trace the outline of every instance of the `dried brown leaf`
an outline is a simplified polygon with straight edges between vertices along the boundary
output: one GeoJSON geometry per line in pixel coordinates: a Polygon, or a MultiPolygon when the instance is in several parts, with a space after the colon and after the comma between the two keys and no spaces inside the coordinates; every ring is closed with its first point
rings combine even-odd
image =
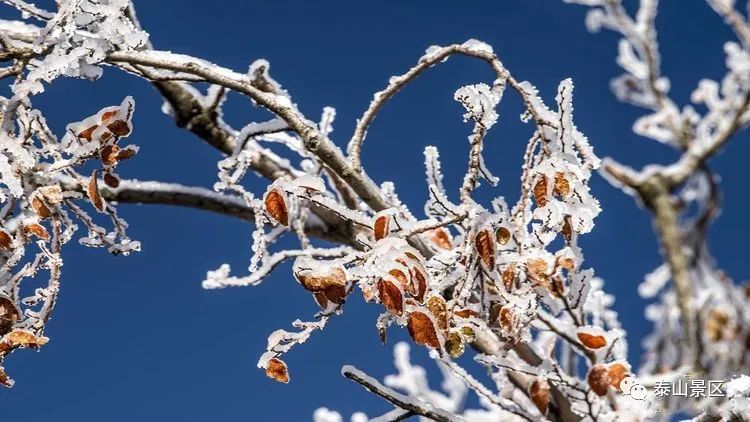
{"type": "Polygon", "coordinates": [[[425,233],[432,242],[434,244],[438,247],[442,249],[449,250],[453,248],[451,237],[447,229],[441,228],[436,228],[425,233]]]}
{"type": "Polygon", "coordinates": [[[533,381],[529,388],[529,396],[542,415],[546,415],[548,410],[550,398],[550,387],[548,382],[545,378],[539,377],[533,381]]]}
{"type": "Polygon", "coordinates": [[[10,389],[13,385],[13,380],[11,380],[5,372],[3,367],[1,365],[0,368],[0,385],[2,385],[10,389]]]}
{"type": "Polygon", "coordinates": [[[488,230],[480,230],[475,237],[475,247],[482,261],[488,269],[493,269],[495,264],[495,242],[493,237],[488,230]]]}
{"type": "Polygon", "coordinates": [[[566,197],[570,192],[570,183],[562,172],[557,172],[555,176],[553,191],[554,194],[562,197],[566,197]]]}
{"type": "Polygon", "coordinates": [[[379,240],[384,238],[388,236],[390,232],[390,223],[391,217],[388,215],[381,215],[376,218],[374,223],[373,228],[375,240],[379,240]]]}
{"type": "Polygon", "coordinates": [[[115,175],[111,173],[105,173],[103,177],[103,179],[106,185],[112,188],[116,188],[118,187],[120,183],[120,178],[115,175]]]}
{"type": "Polygon", "coordinates": [[[588,374],[587,379],[589,385],[592,391],[594,391],[597,395],[602,396],[606,395],[609,387],[610,383],[607,366],[603,364],[595,364],[590,370],[588,374]]]}
{"type": "Polygon", "coordinates": [[[127,148],[120,149],[118,153],[117,154],[116,159],[118,162],[121,161],[126,160],[133,157],[135,154],[136,156],[137,150],[133,147],[125,147],[127,148]]]}
{"type": "Polygon", "coordinates": [[[37,194],[32,197],[31,201],[31,205],[34,210],[39,217],[43,219],[46,219],[52,216],[52,212],[49,207],[45,203],[45,201],[41,198],[41,194],[37,194]]]}
{"type": "Polygon", "coordinates": [[[433,348],[440,349],[440,342],[432,319],[426,314],[420,311],[416,311],[409,314],[407,324],[408,330],[412,338],[417,344],[426,345],[433,348]]]}
{"type": "Polygon", "coordinates": [[[288,370],[287,365],[283,361],[279,359],[274,357],[269,360],[266,367],[266,375],[270,378],[276,381],[283,383],[288,383],[290,379],[288,370]]]}
{"type": "Polygon", "coordinates": [[[547,194],[547,180],[546,176],[541,174],[533,189],[533,194],[536,202],[538,206],[543,207],[548,203],[547,194]]]}
{"type": "Polygon", "coordinates": [[[6,251],[10,251],[13,249],[12,246],[13,239],[9,232],[1,228],[0,229],[0,249],[6,251]]]}
{"type": "Polygon", "coordinates": [[[100,212],[104,212],[106,206],[105,202],[100,193],[98,187],[98,181],[97,179],[98,171],[94,170],[91,177],[90,176],[87,192],[87,194],[93,206],[100,212]]]}
{"type": "Polygon", "coordinates": [[[264,201],[266,210],[276,221],[285,226],[289,225],[287,208],[284,196],[278,189],[271,189],[266,195],[265,201],[264,201]]]}
{"type": "Polygon", "coordinates": [[[580,331],[576,334],[578,338],[584,346],[590,349],[598,349],[603,347],[607,345],[606,339],[603,335],[587,333],[580,331]]]}
{"type": "Polygon", "coordinates": [[[77,134],[77,138],[81,138],[91,142],[94,131],[98,128],[98,125],[95,125],[85,129],[77,134]]]}
{"type": "Polygon", "coordinates": [[[389,312],[400,317],[403,314],[404,302],[403,294],[401,289],[389,280],[380,279],[377,284],[379,297],[380,301],[389,312]]]}
{"type": "Polygon", "coordinates": [[[608,375],[610,383],[615,389],[620,389],[620,384],[622,380],[630,375],[630,370],[627,365],[622,363],[617,362],[615,363],[611,363],[608,367],[608,375]]]}
{"type": "Polygon", "coordinates": [[[447,305],[445,299],[439,296],[431,296],[427,302],[427,306],[430,311],[434,316],[439,328],[442,330],[446,330],[448,326],[448,322],[447,305]]]}
{"type": "Polygon", "coordinates": [[[50,238],[48,231],[41,224],[33,223],[28,225],[24,226],[24,234],[28,235],[32,234],[41,239],[48,241],[50,238]]]}
{"type": "Polygon", "coordinates": [[[10,332],[15,322],[19,320],[21,315],[20,311],[13,301],[8,297],[0,294],[0,337],[1,337],[10,332]]]}
{"type": "Polygon", "coordinates": [[[100,157],[101,161],[104,166],[112,166],[117,164],[118,160],[118,155],[120,148],[116,145],[105,145],[100,151],[100,157]]]}

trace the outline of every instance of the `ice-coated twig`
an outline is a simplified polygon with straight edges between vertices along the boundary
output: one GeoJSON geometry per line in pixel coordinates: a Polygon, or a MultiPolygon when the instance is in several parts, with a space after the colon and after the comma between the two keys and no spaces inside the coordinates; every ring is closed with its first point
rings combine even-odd
{"type": "Polygon", "coordinates": [[[435,421],[444,422],[461,421],[463,419],[456,415],[437,408],[429,404],[404,395],[396,391],[385,386],[378,381],[351,365],[345,365],[341,371],[343,376],[359,384],[369,391],[391,403],[399,408],[430,419],[435,421]]]}

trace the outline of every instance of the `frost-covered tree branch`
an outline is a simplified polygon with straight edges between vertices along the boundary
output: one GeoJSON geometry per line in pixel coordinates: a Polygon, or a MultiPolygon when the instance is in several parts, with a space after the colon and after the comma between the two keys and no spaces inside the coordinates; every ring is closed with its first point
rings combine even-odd
{"type": "MultiPolygon", "coordinates": [[[[641,0],[634,18],[628,15],[620,0],[568,0],[592,7],[586,21],[590,31],[606,28],[622,34],[617,61],[626,73],[612,81],[612,86],[618,98],[648,109],[651,113],[638,119],[633,128],[637,134],[671,145],[678,151],[679,158],[670,165],[649,165],[639,172],[609,158],[604,161],[603,170],[614,184],[637,197],[651,213],[666,263],[646,278],[638,290],[645,298],[654,297],[671,279],[673,288],[665,289],[658,307],[654,307],[649,318],[655,321],[656,330],[648,344],[648,358],[642,373],[689,365],[691,371],[720,378],[746,370],[747,340],[750,335],[746,313],[747,298],[717,267],[708,250],[707,231],[719,208],[718,184],[708,161],[750,120],[750,25],[733,0],[706,0],[736,34],[739,42],[730,41],[725,44],[727,72],[721,81],[702,80],[691,96],[692,103],[679,108],[668,96],[669,80],[660,74],[655,22],[658,6],[657,0],[641,0]],[[666,320],[660,316],[669,314],[676,307],[682,321],[666,320]],[[691,204],[696,204],[697,212],[688,215],[691,204]],[[708,109],[703,115],[697,112],[698,105],[708,109]]],[[[709,407],[710,413],[718,415],[730,406],[726,401],[722,407],[709,407]]],[[[694,403],[692,411],[706,410],[706,404],[694,403]]]]}
{"type": "MultiPolygon", "coordinates": [[[[436,420],[629,420],[647,417],[652,410],[622,393],[620,382],[634,371],[626,360],[627,342],[602,281],[585,264],[578,238],[591,231],[601,207],[587,186],[600,161],[573,121],[573,81],[560,82],[553,107],[546,106],[531,83],[516,79],[489,45],[476,40],[428,48],[415,65],[393,79],[375,97],[357,123],[345,154],[333,138],[334,109],[325,106],[317,120],[303,114],[292,94],[273,78],[267,60],[251,60],[246,72],[233,70],[197,57],[159,50],[139,23],[130,0],[62,0],[49,12],[25,1],[4,0],[21,13],[19,21],[0,21],[0,77],[12,79],[9,92],[2,96],[0,254],[0,362],[19,348],[41,348],[47,341],[45,330],[61,284],[62,246],[72,239],[120,255],[139,250],[140,243],[129,238],[119,205],[131,203],[181,205],[243,219],[255,225],[247,273],[238,275],[226,264],[208,272],[202,286],[212,289],[258,285],[283,262],[294,261],[293,276],[321,309],[310,321],[294,320],[292,330],[273,331],[257,364],[275,381],[290,382],[291,376],[283,355],[324,329],[331,318],[342,317],[349,297],[355,293],[383,311],[375,324],[384,343],[390,326],[405,327],[415,344],[426,347],[446,378],[441,393],[430,389],[423,369],[410,364],[407,345],[396,345],[397,374],[381,383],[348,366],[342,372],[397,407],[379,419],[399,420],[415,414],[436,420]],[[488,80],[457,88],[453,99],[463,107],[468,136],[466,169],[459,192],[445,190],[438,147],[427,146],[424,152],[428,199],[420,216],[409,209],[393,182],[371,180],[360,157],[367,132],[384,106],[418,75],[454,56],[466,56],[489,68],[488,80]],[[121,179],[117,171],[137,156],[138,146],[123,144],[125,139],[139,139],[132,125],[135,102],[131,97],[70,125],[58,135],[45,124],[44,112],[33,107],[34,96],[61,77],[96,79],[104,72],[126,71],[153,85],[164,99],[163,110],[177,125],[193,133],[221,154],[213,190],[162,182],[121,179]],[[491,129],[499,120],[504,95],[518,95],[524,108],[520,119],[529,125],[528,139],[502,141],[527,143],[519,186],[500,186],[482,152],[487,142],[498,142],[491,129]],[[223,119],[223,106],[233,92],[269,114],[263,121],[232,125],[223,119]],[[501,195],[485,205],[475,198],[475,190],[485,182],[506,195],[518,187],[519,201],[509,205],[501,195]],[[455,359],[469,352],[484,378],[476,378],[455,359]],[[26,292],[24,278],[47,276],[47,287],[26,292]],[[463,402],[468,393],[479,396],[483,409],[464,409],[463,402]],[[255,187],[246,177],[252,171],[269,182],[255,187]]],[[[612,83],[618,96],[651,112],[636,123],[635,132],[672,145],[682,154],[675,164],[636,171],[608,159],[604,172],[638,196],[652,212],[666,262],[640,289],[655,294],[671,277],[675,288],[664,294],[664,307],[682,317],[661,319],[651,351],[665,361],[648,361],[642,371],[652,376],[665,366],[675,373],[686,370],[688,350],[695,368],[718,373],[730,365],[707,351],[707,341],[726,341],[731,322],[746,331],[742,301],[729,286],[709,298],[695,296],[718,276],[704,243],[705,229],[718,208],[718,193],[707,161],[748,119],[747,44],[727,46],[729,73],[722,83],[704,81],[692,99],[710,110],[703,117],[689,107],[680,110],[668,96],[668,80],[661,75],[654,23],[657,3],[644,0],[633,19],[617,0],[580,0],[593,7],[590,27],[604,26],[622,33],[619,61],[626,73],[612,83]],[[701,214],[687,228],[680,214],[683,203],[700,203],[701,214]],[[728,308],[733,314],[710,314],[728,308]],[[713,331],[701,331],[707,320],[713,331]]],[[[712,4],[742,38],[744,20],[719,0],[712,4]]],[[[13,384],[0,367],[0,384],[13,384]]],[[[333,412],[320,410],[315,418],[328,418],[333,412]]]]}

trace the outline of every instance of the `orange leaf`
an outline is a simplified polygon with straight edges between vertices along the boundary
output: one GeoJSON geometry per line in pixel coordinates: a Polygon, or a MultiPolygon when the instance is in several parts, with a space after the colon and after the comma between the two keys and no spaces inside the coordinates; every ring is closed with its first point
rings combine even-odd
{"type": "Polygon", "coordinates": [[[438,349],[440,348],[440,342],[434,325],[430,317],[426,314],[419,311],[410,313],[407,324],[408,330],[412,338],[417,344],[424,345],[438,349]]]}
{"type": "Polygon", "coordinates": [[[608,373],[608,368],[603,364],[597,364],[592,367],[588,374],[587,379],[588,383],[590,387],[597,395],[602,396],[606,395],[610,384],[610,381],[608,373]]]}
{"type": "Polygon", "coordinates": [[[578,332],[577,336],[583,345],[590,349],[598,349],[603,347],[607,345],[606,337],[598,334],[592,334],[584,332],[578,332]]]}
{"type": "Polygon", "coordinates": [[[535,185],[533,191],[534,197],[538,206],[543,207],[547,204],[548,200],[546,196],[547,196],[547,180],[546,176],[542,174],[535,185]]]}
{"type": "Polygon", "coordinates": [[[555,176],[553,191],[553,193],[562,197],[566,197],[570,192],[570,184],[563,173],[557,172],[555,176]]]}
{"type": "Polygon", "coordinates": [[[401,289],[389,280],[380,279],[377,284],[379,297],[381,302],[390,313],[400,316],[403,314],[404,302],[403,295],[401,289]]]}
{"type": "Polygon", "coordinates": [[[287,207],[285,201],[284,196],[278,189],[273,189],[266,194],[265,203],[266,210],[276,221],[285,226],[289,225],[287,207]]]}
{"type": "Polygon", "coordinates": [[[373,227],[374,234],[375,240],[379,240],[384,238],[388,236],[390,232],[390,221],[391,217],[388,215],[381,215],[375,219],[373,227]]]}
{"type": "Polygon", "coordinates": [[[270,378],[282,383],[288,383],[290,379],[288,369],[286,364],[281,360],[277,358],[271,358],[268,363],[266,367],[266,375],[270,378]]]}
{"type": "Polygon", "coordinates": [[[41,239],[48,241],[50,238],[49,234],[45,228],[42,225],[35,223],[24,226],[24,231],[27,235],[32,234],[41,239]]]}
{"type": "Polygon", "coordinates": [[[475,235],[475,247],[481,259],[488,269],[494,269],[495,261],[495,243],[493,237],[488,230],[482,230],[475,235]]]}
{"type": "Polygon", "coordinates": [[[321,307],[326,308],[329,301],[336,303],[342,303],[346,293],[346,276],[345,271],[341,268],[331,268],[328,272],[298,276],[300,282],[306,290],[313,292],[316,300],[321,307]]]}
{"type": "Polygon", "coordinates": [[[45,337],[38,337],[26,330],[13,330],[3,338],[3,341],[0,345],[0,351],[2,351],[3,346],[9,347],[10,349],[22,347],[26,347],[36,349],[46,344],[49,340],[45,337]]]}
{"type": "Polygon", "coordinates": [[[13,240],[10,234],[5,230],[1,228],[0,229],[0,249],[1,249],[5,251],[11,251],[12,249],[12,242],[13,240]]]}
{"type": "Polygon", "coordinates": [[[90,176],[87,192],[89,198],[94,207],[100,212],[104,212],[106,206],[105,202],[100,193],[98,187],[98,182],[97,177],[98,171],[94,170],[91,177],[90,176]]]}
{"type": "Polygon", "coordinates": [[[425,233],[428,237],[434,244],[440,248],[447,250],[452,249],[452,241],[449,233],[446,229],[442,228],[436,228],[425,233]]]}
{"type": "Polygon", "coordinates": [[[529,391],[529,395],[532,401],[543,415],[547,414],[549,403],[549,397],[550,387],[548,381],[544,378],[539,377],[530,386],[529,391]]]}
{"type": "Polygon", "coordinates": [[[428,308],[435,318],[437,322],[438,326],[441,330],[446,330],[448,325],[447,305],[445,301],[442,297],[438,296],[433,296],[428,299],[427,304],[428,308]]]}
{"type": "Polygon", "coordinates": [[[608,374],[610,385],[618,389],[620,388],[620,384],[622,380],[630,375],[630,371],[629,367],[625,364],[621,363],[611,363],[608,367],[608,374]]]}
{"type": "Polygon", "coordinates": [[[413,266],[410,272],[413,294],[416,300],[420,302],[424,302],[424,296],[427,290],[427,279],[425,273],[421,266],[413,266]]]}
{"type": "Polygon", "coordinates": [[[49,218],[52,214],[52,212],[42,199],[39,194],[32,196],[31,203],[32,207],[36,213],[40,218],[45,219],[49,218]]]}

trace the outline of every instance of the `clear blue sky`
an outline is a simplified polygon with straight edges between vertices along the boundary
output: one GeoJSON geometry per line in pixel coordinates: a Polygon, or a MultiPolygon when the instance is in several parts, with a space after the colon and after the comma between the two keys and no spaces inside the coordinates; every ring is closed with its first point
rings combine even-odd
{"type": "MultiPolygon", "coordinates": [[[[148,421],[154,420],[309,421],[314,408],[325,406],[347,413],[362,409],[372,417],[390,408],[338,374],[342,364],[355,364],[378,378],[392,371],[391,346],[381,347],[373,324],[380,308],[352,300],[343,316],[287,356],[293,380],[288,386],[271,382],[255,365],[270,332],[316,312],[311,297],[298,286],[285,266],[256,288],[204,292],[199,285],[206,272],[227,261],[238,271],[248,266],[250,225],[198,211],[165,207],[124,205],[120,211],[131,223],[130,235],[143,242],[143,252],[129,257],[110,257],[104,251],[72,246],[67,249],[60,301],[47,331],[52,341],[39,353],[24,351],[13,354],[4,364],[17,381],[15,389],[0,392],[3,420],[148,421]]],[[[135,0],[139,16],[157,48],[196,55],[241,71],[257,58],[269,58],[273,75],[289,90],[303,111],[315,119],[324,105],[338,109],[333,138],[344,146],[356,118],[389,77],[410,68],[427,46],[475,38],[491,43],[517,78],[533,81],[550,102],[560,79],[571,76],[575,82],[575,121],[601,156],[611,155],[632,165],[673,160],[671,150],[634,135],[629,128],[640,110],[615,102],[607,82],[619,72],[614,61],[617,37],[609,33],[589,35],[583,26],[584,9],[554,0],[378,1],[245,1],[135,0]]],[[[447,186],[456,191],[464,169],[469,127],[461,122],[461,107],[451,99],[454,90],[463,84],[492,81],[484,65],[455,58],[425,75],[388,105],[373,125],[364,148],[365,164],[375,181],[393,180],[414,211],[420,211],[426,197],[421,152],[425,145],[437,144],[445,158],[447,186]]],[[[66,125],[132,94],[137,102],[132,140],[142,147],[138,157],[117,168],[122,176],[212,186],[220,154],[161,115],[159,95],[143,80],[109,69],[100,82],[60,81],[34,100],[60,135],[66,125]]],[[[631,361],[638,362],[641,340],[650,328],[643,318],[644,302],[637,296],[636,286],[660,261],[649,219],[631,200],[596,176],[592,189],[604,206],[594,231],[582,241],[587,260],[618,299],[615,307],[629,332],[631,361]]],[[[732,36],[708,7],[700,0],[664,0],[658,20],[666,74],[671,77],[674,95],[682,104],[701,77],[719,78],[725,70],[722,43],[732,36]]],[[[711,231],[711,244],[723,268],[737,281],[750,274],[746,238],[749,229],[746,172],[750,146],[744,133],[714,160],[726,196],[723,215],[711,231]]],[[[500,106],[501,122],[489,136],[486,157],[501,181],[499,192],[516,199],[521,157],[530,129],[518,123],[519,103],[509,99],[500,106]]],[[[237,127],[264,116],[243,99],[233,98],[226,118],[237,127]]],[[[266,184],[251,176],[253,191],[264,192],[266,184]]],[[[405,338],[403,331],[392,329],[391,340],[405,338]]],[[[480,192],[488,199],[493,191],[485,187],[480,192]]],[[[423,350],[415,350],[419,360],[426,359],[423,350]]]]}

